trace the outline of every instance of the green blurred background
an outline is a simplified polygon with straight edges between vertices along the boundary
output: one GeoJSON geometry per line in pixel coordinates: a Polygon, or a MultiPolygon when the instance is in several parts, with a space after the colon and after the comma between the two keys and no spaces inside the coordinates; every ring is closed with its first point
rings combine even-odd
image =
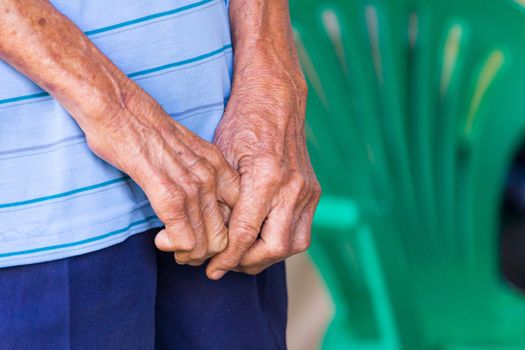
{"type": "Polygon", "coordinates": [[[525,202],[525,159],[522,146],[525,136],[525,0],[291,0],[290,5],[298,52],[309,84],[307,131],[310,154],[323,189],[323,196],[314,222],[314,236],[310,254],[325,286],[320,285],[307,265],[291,262],[304,277],[302,282],[290,271],[291,314],[290,323],[290,348],[363,349],[525,349],[525,296],[522,291],[525,274],[524,214],[525,202]],[[319,292],[307,302],[294,301],[315,290],[319,292]],[[304,329],[303,336],[296,329],[304,329]]]}

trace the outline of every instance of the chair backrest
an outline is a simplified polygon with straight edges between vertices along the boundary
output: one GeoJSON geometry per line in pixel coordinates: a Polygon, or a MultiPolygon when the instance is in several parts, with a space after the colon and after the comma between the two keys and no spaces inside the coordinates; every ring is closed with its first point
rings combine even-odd
{"type": "Polygon", "coordinates": [[[525,32],[525,0],[462,1],[395,0],[293,0],[291,10],[299,52],[310,88],[307,122],[310,152],[327,198],[324,205],[342,213],[353,211],[340,197],[352,199],[359,218],[354,226],[325,225],[319,213],[312,254],[327,282],[336,303],[336,316],[325,341],[327,348],[349,348],[416,349],[493,344],[495,348],[525,345],[525,299],[505,284],[500,272],[498,254],[499,208],[506,171],[525,132],[525,46],[522,42],[525,32]]]}

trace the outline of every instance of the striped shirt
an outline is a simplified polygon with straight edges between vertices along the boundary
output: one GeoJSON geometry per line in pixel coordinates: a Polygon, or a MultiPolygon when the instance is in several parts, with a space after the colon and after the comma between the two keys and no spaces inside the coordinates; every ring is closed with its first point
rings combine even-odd
{"type": "MultiPolygon", "coordinates": [[[[60,104],[32,82],[4,62],[0,61],[0,267],[42,262],[87,253],[119,243],[132,235],[162,224],[155,215],[144,193],[128,176],[96,156],[88,149],[84,133],[60,104]]],[[[225,102],[230,92],[232,68],[232,51],[226,0],[52,0],[55,7],[68,17],[125,73],[158,101],[167,113],[173,118],[208,141],[212,140],[215,129],[223,114],[225,102]]]]}

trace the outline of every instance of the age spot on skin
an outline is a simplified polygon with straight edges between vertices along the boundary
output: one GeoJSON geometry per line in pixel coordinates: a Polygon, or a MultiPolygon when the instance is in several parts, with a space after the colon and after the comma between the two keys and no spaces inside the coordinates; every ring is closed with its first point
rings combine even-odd
{"type": "Polygon", "coordinates": [[[41,17],[38,21],[38,24],[41,26],[45,26],[47,22],[47,20],[46,19],[42,17],[42,19],[41,17]]]}

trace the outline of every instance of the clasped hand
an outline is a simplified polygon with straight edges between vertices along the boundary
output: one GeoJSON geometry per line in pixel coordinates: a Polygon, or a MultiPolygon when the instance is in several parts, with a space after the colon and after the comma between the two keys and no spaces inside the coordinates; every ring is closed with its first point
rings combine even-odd
{"type": "Polygon", "coordinates": [[[304,127],[306,88],[302,75],[294,76],[286,73],[286,69],[277,69],[279,62],[270,58],[252,63],[235,76],[232,93],[223,118],[217,130],[214,144],[208,143],[169,117],[151,97],[133,85],[128,86],[133,91],[122,98],[123,109],[107,118],[106,125],[92,133],[86,133],[89,145],[96,154],[128,174],[143,189],[159,219],[165,224],[165,228],[156,235],[155,244],[160,250],[174,252],[175,261],[180,264],[200,265],[211,257],[206,274],[213,279],[218,279],[231,270],[254,274],[291,255],[306,250],[310,243],[310,229],[314,212],[320,196],[320,188],[311,166],[306,147],[304,127]]]}

